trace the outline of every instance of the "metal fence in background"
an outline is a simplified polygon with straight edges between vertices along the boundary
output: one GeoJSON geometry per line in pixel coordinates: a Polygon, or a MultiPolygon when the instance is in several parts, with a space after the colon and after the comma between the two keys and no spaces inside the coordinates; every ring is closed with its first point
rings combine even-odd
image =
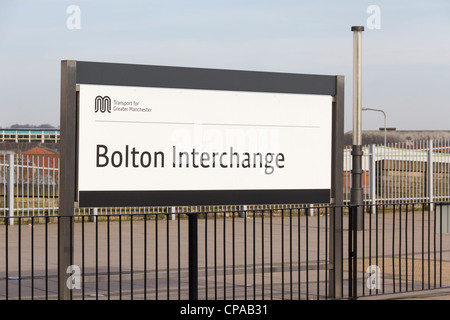
{"type": "MultiPolygon", "coordinates": [[[[370,145],[363,147],[362,167],[363,171],[362,180],[364,199],[365,203],[378,204],[386,204],[416,202],[450,201],[450,141],[434,140],[399,143],[383,145],[370,145]]],[[[344,198],[347,204],[350,200],[351,178],[351,169],[352,163],[351,148],[346,148],[344,152],[344,198]]]]}
{"type": "Polygon", "coordinates": [[[28,155],[8,154],[0,157],[0,212],[5,216],[35,216],[54,215],[58,213],[59,199],[59,157],[50,154],[34,155],[28,155]]]}

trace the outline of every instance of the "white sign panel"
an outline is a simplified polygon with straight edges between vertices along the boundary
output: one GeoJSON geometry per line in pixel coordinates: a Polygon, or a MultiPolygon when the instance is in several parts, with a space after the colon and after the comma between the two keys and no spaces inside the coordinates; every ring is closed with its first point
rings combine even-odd
{"type": "Polygon", "coordinates": [[[93,85],[80,85],[78,132],[78,191],[85,194],[112,191],[135,192],[266,190],[331,190],[332,101],[332,96],[299,94],[213,90],[93,85]]]}

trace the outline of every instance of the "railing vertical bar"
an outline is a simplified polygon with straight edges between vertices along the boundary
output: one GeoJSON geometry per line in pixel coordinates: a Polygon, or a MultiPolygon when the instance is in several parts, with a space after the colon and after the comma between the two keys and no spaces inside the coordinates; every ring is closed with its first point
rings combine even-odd
{"type": "MultiPolygon", "coordinates": [[[[306,299],[309,300],[309,211],[306,211],[306,249],[305,247],[306,253],[306,299]]],[[[310,210],[308,209],[307,209],[305,210],[310,210]]]]}
{"type": "Polygon", "coordinates": [[[264,282],[264,277],[265,275],[264,270],[265,266],[264,255],[264,238],[265,240],[264,233],[264,212],[263,210],[261,217],[261,264],[262,268],[261,281],[262,295],[261,299],[264,300],[265,291],[264,282]]]}
{"type": "Polygon", "coordinates": [[[134,214],[132,214],[131,209],[130,207],[129,211],[130,223],[130,300],[134,300],[134,255],[133,230],[133,222],[134,214]]]}
{"type": "Polygon", "coordinates": [[[353,285],[352,281],[353,277],[353,224],[354,206],[349,206],[348,209],[349,209],[348,220],[348,295],[349,297],[353,297],[353,285]]]}
{"type": "Polygon", "coordinates": [[[317,300],[319,300],[320,296],[320,251],[320,208],[317,208],[317,225],[318,223],[317,230],[317,300]]]}
{"type": "Polygon", "coordinates": [[[6,300],[10,299],[9,298],[9,231],[9,218],[5,219],[5,290],[6,300]]]}
{"type": "Polygon", "coordinates": [[[398,257],[399,261],[399,292],[402,292],[402,205],[400,202],[399,209],[399,253],[398,257]]]}
{"type": "Polygon", "coordinates": [[[440,234],[440,251],[439,249],[440,256],[439,281],[440,284],[439,287],[442,287],[442,266],[443,268],[442,261],[442,242],[443,232],[442,227],[443,223],[442,214],[442,204],[441,202],[439,211],[440,213],[440,234]]]}
{"type": "Polygon", "coordinates": [[[224,210],[223,217],[223,277],[224,287],[223,291],[224,295],[224,300],[226,300],[226,210],[224,210]]]}
{"type": "Polygon", "coordinates": [[[253,300],[256,300],[256,213],[254,210],[253,215],[253,229],[252,233],[253,253],[253,300]]]}
{"type": "MultiPolygon", "coordinates": [[[[57,236],[57,248],[61,247],[60,246],[60,217],[58,217],[57,223],[58,225],[57,236]]],[[[61,256],[59,252],[59,250],[57,250],[57,257],[58,265],[59,267],[60,266],[60,262],[61,256]]],[[[61,298],[61,290],[58,289],[58,300],[62,299],[61,298]]],[[[58,268],[58,279],[59,277],[59,273],[62,271],[58,268]]],[[[44,247],[46,247],[45,251],[47,256],[47,245],[44,247]]],[[[46,276],[46,282],[48,281],[48,273],[46,276]]],[[[48,289],[46,288],[46,294],[47,296],[48,289]]],[[[46,220],[46,226],[48,222],[46,220]]],[[[46,283],[46,287],[47,287],[48,287],[47,283],[46,283]]],[[[46,260],[47,261],[47,258],[46,256],[46,260]]],[[[48,263],[46,262],[46,264],[48,263]]],[[[47,238],[47,235],[46,236],[47,238]]],[[[47,269],[47,266],[46,267],[47,269]]]]}
{"type": "Polygon", "coordinates": [[[119,214],[119,249],[119,274],[119,300],[122,300],[122,215],[120,211],[119,214]]]}
{"type": "Polygon", "coordinates": [[[270,217],[269,221],[270,225],[270,292],[271,300],[273,300],[273,210],[270,210],[270,217]]]}
{"type": "Polygon", "coordinates": [[[35,218],[33,215],[31,218],[31,299],[34,300],[34,256],[35,256],[34,247],[35,227],[35,218]]]}
{"type": "Polygon", "coordinates": [[[431,232],[430,234],[431,215],[430,211],[431,202],[428,202],[428,220],[427,224],[428,230],[428,236],[427,234],[428,240],[428,253],[427,257],[428,269],[428,289],[430,289],[431,285],[431,260],[430,256],[431,254],[431,232]]]}
{"type": "Polygon", "coordinates": [[[245,212],[244,216],[243,214],[244,224],[244,300],[247,300],[247,283],[248,279],[247,272],[247,218],[248,212],[245,212]]]}
{"type": "Polygon", "coordinates": [[[99,246],[98,237],[98,220],[99,220],[96,216],[95,221],[95,284],[96,300],[98,300],[99,296],[99,251],[98,244],[99,246]]]}
{"type": "Polygon", "coordinates": [[[169,213],[167,213],[166,218],[166,249],[167,247],[166,254],[166,260],[167,276],[166,274],[167,280],[166,278],[167,284],[167,300],[170,300],[170,244],[170,227],[169,223],[170,221],[169,217],[169,213]]]}
{"type": "Polygon", "coordinates": [[[178,235],[177,239],[178,243],[177,242],[178,250],[178,300],[181,300],[181,223],[180,225],[181,214],[175,209],[174,209],[177,213],[177,221],[178,235]]]}
{"type": "MultiPolygon", "coordinates": [[[[373,265],[372,264],[372,219],[372,212],[373,214],[372,208],[374,207],[371,207],[369,213],[369,234],[368,238],[369,242],[369,266],[373,265]]],[[[372,295],[372,291],[369,287],[369,295],[372,295]]],[[[365,269],[363,267],[363,273],[365,269]]]]}
{"type": "Polygon", "coordinates": [[[205,223],[204,221],[205,227],[205,300],[208,300],[208,255],[208,216],[209,208],[208,208],[205,213],[205,223]]]}
{"type": "Polygon", "coordinates": [[[386,204],[383,204],[382,211],[382,266],[383,264],[382,271],[382,292],[384,295],[385,291],[385,210],[386,204]]]}
{"type": "Polygon", "coordinates": [[[284,210],[281,210],[281,259],[282,285],[282,300],[284,300],[284,210]]]}
{"type": "Polygon", "coordinates": [[[18,222],[18,296],[19,300],[21,300],[22,290],[22,265],[21,266],[22,246],[21,240],[22,236],[21,234],[22,226],[22,217],[17,216],[18,222]]]}
{"type": "MultiPolygon", "coordinates": [[[[219,299],[218,298],[217,285],[217,211],[215,211],[214,214],[214,284],[215,300],[219,299]]],[[[247,242],[246,240],[245,243],[247,242]]]]}
{"type": "Polygon", "coordinates": [[[232,285],[232,292],[233,300],[235,300],[236,299],[235,294],[236,281],[235,264],[235,213],[233,209],[232,212],[232,285]]]}
{"type": "MultiPolygon", "coordinates": [[[[365,265],[365,240],[366,236],[365,229],[365,223],[366,225],[365,216],[366,216],[365,212],[367,208],[366,206],[362,205],[362,216],[361,214],[362,222],[362,249],[361,247],[362,255],[362,266],[361,271],[362,279],[364,279],[365,265]]],[[[365,296],[365,286],[366,288],[364,281],[362,281],[362,296],[365,296]]],[[[357,232],[356,235],[357,237],[357,232]]]]}
{"type": "Polygon", "coordinates": [[[158,300],[159,282],[159,277],[158,258],[158,240],[159,236],[158,231],[158,213],[156,213],[155,216],[155,300],[158,300]]]}
{"type": "Polygon", "coordinates": [[[298,220],[297,224],[298,224],[297,236],[298,248],[297,252],[298,260],[298,298],[300,301],[301,297],[301,209],[299,209],[301,208],[297,209],[298,215],[297,220],[298,220]]]}
{"type": "Polygon", "coordinates": [[[414,204],[412,204],[412,233],[411,237],[412,241],[411,240],[412,248],[412,291],[414,291],[415,277],[415,259],[416,261],[415,254],[415,219],[416,213],[415,215],[416,209],[416,208],[414,204]]]}
{"type": "MultiPolygon", "coordinates": [[[[341,263],[340,267],[342,271],[340,277],[341,275],[340,283],[342,284],[341,287],[341,296],[344,296],[344,271],[343,273],[344,267],[344,260],[343,258],[344,248],[342,248],[342,258],[340,262],[341,263]]],[[[343,230],[344,222],[344,215],[342,211],[342,214],[340,214],[340,222],[341,228],[340,243],[343,244],[344,242],[344,234],[343,230]]],[[[343,208],[341,206],[341,210],[343,211],[343,208]]],[[[335,241],[333,241],[333,242],[336,246],[335,241]]],[[[336,247],[334,247],[334,250],[336,250],[336,247]]],[[[335,216],[334,219],[335,221],[335,216]]]]}
{"type": "MultiPolygon", "coordinates": [[[[107,299],[110,300],[111,296],[111,280],[110,276],[111,266],[111,251],[110,253],[111,246],[110,241],[111,243],[110,224],[110,214],[107,214],[107,273],[108,271],[107,278],[107,299]]],[[[146,260],[146,254],[144,259],[146,260]]],[[[145,295],[146,291],[146,289],[144,293],[145,295]]],[[[146,272],[145,275],[146,277],[146,272]]]]}
{"type": "Polygon", "coordinates": [[[81,253],[82,273],[82,300],[85,300],[85,282],[86,284],[85,277],[85,269],[86,271],[85,264],[85,217],[83,214],[81,217],[81,253]]]}
{"type": "MultiPolygon", "coordinates": [[[[45,297],[47,301],[48,299],[48,253],[48,222],[49,224],[48,218],[49,217],[45,216],[45,297]]],[[[60,221],[59,217],[58,220],[58,224],[59,226],[60,221]]],[[[59,245],[59,235],[58,237],[58,247],[59,245]]],[[[58,232],[58,234],[60,229],[58,226],[58,232]]],[[[59,272],[62,272],[60,269],[59,272]]],[[[59,256],[58,254],[58,258],[59,260],[59,256]]]]}
{"type": "Polygon", "coordinates": [[[328,262],[329,264],[328,257],[328,243],[329,239],[328,236],[328,225],[329,211],[329,207],[325,207],[325,231],[324,235],[325,251],[325,281],[324,285],[325,293],[325,300],[329,299],[328,298],[328,268],[328,262]]]}
{"type": "MultiPolygon", "coordinates": [[[[69,229],[70,235],[73,235],[70,238],[69,245],[71,249],[70,250],[69,257],[70,265],[72,265],[74,261],[74,249],[73,251],[74,245],[74,236],[73,238],[74,232],[74,220],[75,216],[71,216],[70,218],[69,216],[69,221],[70,225],[69,229]]],[[[73,300],[73,290],[70,290],[70,300],[73,300]]],[[[63,272],[67,272],[67,270],[63,270],[63,272]]]]}
{"type": "MultiPolygon", "coordinates": [[[[357,227],[358,223],[357,221],[358,217],[357,215],[357,211],[356,211],[353,217],[354,221],[353,226],[353,258],[353,277],[352,281],[353,289],[353,294],[352,299],[357,299],[358,295],[358,285],[357,287],[358,281],[358,246],[359,243],[358,238],[358,232],[357,227]]],[[[360,205],[357,206],[357,207],[359,211],[360,205]]],[[[363,219],[364,219],[364,215],[362,215],[363,219]]],[[[363,221],[363,227],[364,225],[364,220],[363,221]]]]}

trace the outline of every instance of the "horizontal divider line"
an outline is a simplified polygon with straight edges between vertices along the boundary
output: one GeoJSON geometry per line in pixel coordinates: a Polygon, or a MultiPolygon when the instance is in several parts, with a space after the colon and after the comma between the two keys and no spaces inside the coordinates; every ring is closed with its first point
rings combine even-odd
{"type": "Polygon", "coordinates": [[[258,127],[274,127],[297,128],[312,128],[315,129],[321,127],[317,125],[308,125],[304,126],[298,125],[281,125],[259,124],[240,124],[218,123],[202,123],[180,122],[173,122],[139,121],[115,120],[95,120],[95,122],[116,123],[127,123],[150,124],[159,124],[182,125],[197,125],[202,126],[200,125],[211,126],[248,126],[253,127],[251,126],[258,127]]]}

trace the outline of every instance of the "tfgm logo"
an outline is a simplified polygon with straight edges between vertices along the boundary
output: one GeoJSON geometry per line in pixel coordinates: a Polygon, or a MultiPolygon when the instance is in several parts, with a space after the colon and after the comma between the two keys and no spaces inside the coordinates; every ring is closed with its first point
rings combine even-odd
{"type": "Polygon", "coordinates": [[[95,112],[100,112],[104,113],[106,112],[111,113],[111,100],[109,96],[103,96],[105,97],[99,96],[98,95],[95,99],[95,112]]]}

